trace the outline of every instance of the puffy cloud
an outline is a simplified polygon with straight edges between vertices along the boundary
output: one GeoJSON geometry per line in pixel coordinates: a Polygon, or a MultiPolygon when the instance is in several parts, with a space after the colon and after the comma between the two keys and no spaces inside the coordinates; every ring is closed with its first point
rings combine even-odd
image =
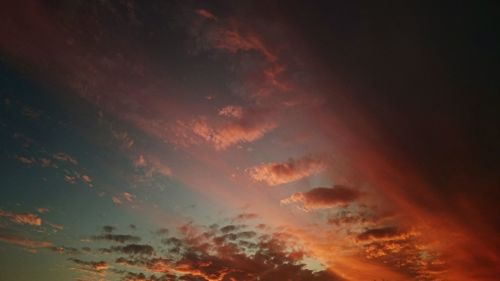
{"type": "Polygon", "coordinates": [[[298,159],[290,158],[288,161],[280,163],[266,163],[247,169],[248,174],[256,181],[262,181],[271,186],[292,182],[320,172],[325,169],[325,164],[323,160],[317,157],[310,156],[306,156],[298,159]]]}
{"type": "Polygon", "coordinates": [[[42,220],[38,215],[29,213],[12,213],[14,212],[5,211],[0,209],[0,217],[5,217],[15,223],[20,224],[39,226],[42,224],[42,220]]]}
{"type": "Polygon", "coordinates": [[[322,187],[315,188],[310,190],[306,192],[298,192],[293,194],[289,197],[280,201],[283,204],[298,203],[302,203],[305,210],[313,209],[326,208],[330,208],[335,206],[339,204],[346,204],[352,202],[360,197],[361,193],[357,190],[339,185],[330,188],[322,187]]]}

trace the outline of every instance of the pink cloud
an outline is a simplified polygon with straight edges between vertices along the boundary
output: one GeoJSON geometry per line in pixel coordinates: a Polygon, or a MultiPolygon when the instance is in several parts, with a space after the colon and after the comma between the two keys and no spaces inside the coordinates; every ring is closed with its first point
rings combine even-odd
{"type": "Polygon", "coordinates": [[[219,126],[211,126],[204,118],[193,121],[191,128],[194,134],[210,143],[218,150],[223,150],[233,145],[240,143],[247,143],[255,141],[263,137],[267,133],[277,127],[276,123],[272,121],[264,121],[240,120],[219,126]]]}
{"type": "Polygon", "coordinates": [[[266,163],[247,169],[247,172],[253,180],[264,182],[271,186],[292,182],[320,172],[325,169],[325,164],[323,160],[317,157],[310,156],[307,156],[297,159],[290,158],[288,161],[280,163],[266,163]]]}

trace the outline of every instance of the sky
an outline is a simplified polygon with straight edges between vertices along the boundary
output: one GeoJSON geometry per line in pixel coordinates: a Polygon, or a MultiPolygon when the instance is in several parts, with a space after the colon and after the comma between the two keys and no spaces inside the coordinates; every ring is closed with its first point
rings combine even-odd
{"type": "Polygon", "coordinates": [[[498,280],[500,276],[500,152],[499,47],[498,18],[488,3],[425,3],[418,1],[179,1],[40,1],[20,0],[2,4],[0,11],[0,280],[214,281],[467,280],[498,280]]]}

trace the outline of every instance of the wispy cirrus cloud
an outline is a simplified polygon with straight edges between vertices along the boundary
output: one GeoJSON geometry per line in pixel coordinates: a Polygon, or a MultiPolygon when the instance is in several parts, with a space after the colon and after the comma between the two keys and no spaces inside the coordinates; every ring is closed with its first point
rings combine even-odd
{"type": "Polygon", "coordinates": [[[277,163],[279,162],[265,163],[246,169],[249,176],[256,181],[264,182],[271,186],[293,182],[320,172],[326,168],[326,164],[322,158],[313,156],[305,156],[301,158],[291,158],[285,162],[277,163]]]}

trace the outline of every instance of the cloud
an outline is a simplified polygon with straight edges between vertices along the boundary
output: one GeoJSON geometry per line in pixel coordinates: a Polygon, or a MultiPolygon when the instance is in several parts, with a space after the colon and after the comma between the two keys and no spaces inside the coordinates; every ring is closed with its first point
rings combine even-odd
{"type": "Polygon", "coordinates": [[[347,204],[359,198],[361,194],[358,190],[339,185],[337,185],[331,188],[321,187],[312,189],[306,192],[298,192],[293,194],[289,197],[280,201],[283,204],[298,203],[302,203],[305,210],[325,208],[330,208],[340,204],[347,204]]]}
{"type": "Polygon", "coordinates": [[[117,204],[121,204],[124,202],[133,203],[136,197],[136,196],[128,192],[124,192],[111,197],[113,198],[112,199],[113,203],[117,204]]]}
{"type": "Polygon", "coordinates": [[[361,242],[381,240],[404,240],[416,235],[418,233],[412,232],[408,232],[404,231],[397,227],[389,226],[391,227],[385,227],[368,229],[365,231],[357,235],[356,239],[361,242]]]}
{"type": "Polygon", "coordinates": [[[15,223],[20,224],[39,226],[42,224],[42,220],[38,215],[29,213],[12,213],[14,212],[5,211],[0,209],[0,217],[5,217],[15,223]]]}
{"type": "Polygon", "coordinates": [[[78,162],[75,158],[68,154],[66,153],[60,152],[53,155],[51,156],[55,159],[64,162],[68,162],[74,165],[77,165],[78,163],[78,162]]]}
{"type": "Polygon", "coordinates": [[[134,268],[133,272],[125,270],[116,271],[116,274],[121,275],[121,280],[134,281],[167,280],[234,280],[245,281],[260,280],[264,281],[283,280],[338,281],[343,279],[331,271],[324,269],[312,270],[307,268],[305,261],[307,255],[301,248],[290,234],[282,232],[259,233],[257,228],[240,224],[235,225],[231,224],[220,227],[213,225],[209,227],[195,226],[188,224],[180,228],[177,235],[162,238],[162,243],[151,243],[157,246],[135,244],[101,249],[102,252],[113,253],[112,259],[99,262],[89,262],[81,260],[71,259],[72,261],[95,271],[99,263],[105,268],[116,266],[122,268],[134,268]]]}
{"type": "Polygon", "coordinates": [[[116,227],[108,225],[106,225],[102,227],[102,231],[106,233],[111,233],[116,230],[116,227]]]}
{"type": "Polygon", "coordinates": [[[306,156],[298,159],[290,158],[288,161],[280,163],[266,163],[247,169],[248,173],[253,180],[264,182],[271,186],[292,182],[320,172],[325,169],[325,164],[323,160],[317,157],[310,156],[306,156]]]}
{"type": "Polygon", "coordinates": [[[243,115],[243,108],[240,106],[229,105],[220,109],[218,113],[221,116],[237,118],[241,118],[243,115]]]}
{"type": "Polygon", "coordinates": [[[20,162],[23,164],[28,165],[28,166],[33,165],[36,161],[37,160],[32,157],[30,158],[23,156],[16,156],[15,158],[20,162]]]}
{"type": "Polygon", "coordinates": [[[202,17],[206,18],[207,19],[213,20],[217,20],[217,17],[211,12],[205,9],[198,9],[194,11],[196,12],[195,13],[202,17]]]}
{"type": "Polygon", "coordinates": [[[211,126],[205,119],[201,118],[192,122],[190,127],[193,133],[199,137],[210,143],[218,150],[223,150],[233,145],[240,143],[249,143],[257,140],[263,137],[267,133],[271,131],[277,127],[277,125],[274,121],[266,120],[240,119],[234,122],[218,126],[211,126]]]}
{"type": "Polygon", "coordinates": [[[253,219],[255,219],[259,217],[260,216],[255,213],[240,213],[242,214],[238,214],[235,218],[235,220],[239,220],[243,221],[253,219]]]}
{"type": "Polygon", "coordinates": [[[52,243],[43,241],[37,241],[29,239],[26,238],[19,235],[0,233],[0,241],[6,243],[32,249],[37,248],[46,248],[52,246],[52,243]]]}
{"type": "Polygon", "coordinates": [[[122,246],[115,246],[111,247],[111,251],[127,254],[132,255],[151,255],[154,253],[154,249],[152,246],[144,244],[128,244],[130,245],[122,246]]]}
{"type": "Polygon", "coordinates": [[[172,171],[170,167],[163,163],[161,159],[152,155],[146,156],[140,153],[133,162],[135,167],[139,170],[143,171],[146,177],[152,177],[155,173],[163,175],[167,177],[172,177],[172,171]]]}
{"type": "Polygon", "coordinates": [[[41,207],[37,209],[38,212],[44,214],[42,213],[46,213],[50,211],[50,210],[49,208],[41,207]]]}
{"type": "Polygon", "coordinates": [[[86,261],[74,258],[70,258],[69,260],[83,267],[83,269],[95,272],[102,272],[108,269],[109,268],[109,264],[107,262],[103,261],[86,261]]]}
{"type": "Polygon", "coordinates": [[[252,32],[243,32],[242,30],[238,30],[236,27],[225,24],[216,24],[214,21],[214,25],[210,25],[207,30],[198,37],[199,47],[206,49],[212,49],[225,51],[231,53],[254,51],[260,54],[267,62],[272,63],[279,59],[275,52],[271,50],[260,36],[252,32]]]}
{"type": "Polygon", "coordinates": [[[109,233],[105,233],[105,234],[94,236],[92,236],[92,240],[97,240],[95,241],[103,240],[121,243],[133,242],[137,242],[141,240],[140,237],[135,236],[131,235],[113,234],[109,233]]]}

